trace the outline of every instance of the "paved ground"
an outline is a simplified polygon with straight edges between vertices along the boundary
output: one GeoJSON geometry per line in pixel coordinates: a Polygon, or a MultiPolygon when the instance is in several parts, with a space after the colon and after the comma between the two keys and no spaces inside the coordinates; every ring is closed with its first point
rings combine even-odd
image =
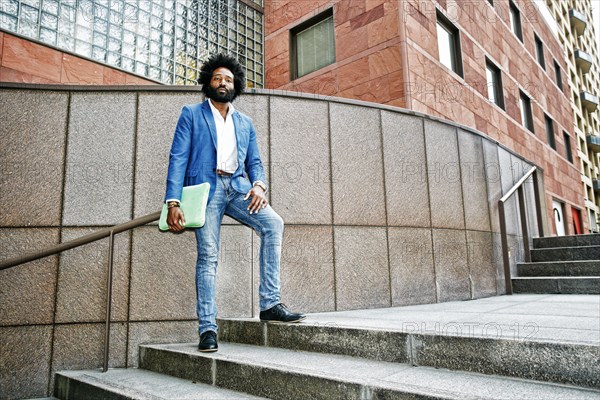
{"type": "Polygon", "coordinates": [[[600,295],[548,295],[523,294],[519,295],[493,297],[475,300],[368,310],[360,310],[310,314],[304,324],[370,328],[401,331],[410,333],[439,334],[453,336],[468,336],[492,338],[504,338],[550,342],[574,343],[600,345],[600,295]]]}

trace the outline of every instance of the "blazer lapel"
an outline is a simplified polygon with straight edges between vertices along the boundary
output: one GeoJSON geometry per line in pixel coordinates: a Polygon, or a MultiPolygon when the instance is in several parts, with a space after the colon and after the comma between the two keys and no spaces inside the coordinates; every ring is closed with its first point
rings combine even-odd
{"type": "Polygon", "coordinates": [[[241,141],[242,133],[240,127],[240,117],[237,111],[235,111],[232,116],[233,116],[234,129],[235,133],[237,149],[237,152],[238,164],[243,164],[242,160],[241,159],[241,143],[243,143],[242,139],[241,141]]]}
{"type": "Polygon", "coordinates": [[[217,144],[216,127],[213,116],[212,111],[209,104],[207,102],[211,100],[207,100],[203,103],[202,108],[202,110],[204,118],[209,128],[210,133],[212,138],[215,149],[217,149],[217,144]]]}

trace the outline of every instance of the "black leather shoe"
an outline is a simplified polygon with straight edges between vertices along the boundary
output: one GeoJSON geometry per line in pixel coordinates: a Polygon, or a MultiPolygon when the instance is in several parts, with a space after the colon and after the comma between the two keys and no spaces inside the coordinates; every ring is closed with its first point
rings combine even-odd
{"type": "Polygon", "coordinates": [[[200,341],[198,346],[198,350],[202,352],[216,352],[218,349],[217,336],[216,332],[212,331],[206,331],[200,335],[200,341]]]}
{"type": "Polygon", "coordinates": [[[287,308],[283,303],[280,303],[275,306],[267,310],[260,312],[260,318],[261,322],[276,323],[291,323],[298,322],[306,318],[306,316],[302,314],[290,312],[287,308]]]}

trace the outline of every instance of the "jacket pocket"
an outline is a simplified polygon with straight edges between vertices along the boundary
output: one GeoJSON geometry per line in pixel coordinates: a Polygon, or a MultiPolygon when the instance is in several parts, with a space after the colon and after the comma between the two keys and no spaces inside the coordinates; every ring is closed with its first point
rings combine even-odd
{"type": "Polygon", "coordinates": [[[198,171],[196,170],[189,170],[191,171],[186,171],[186,173],[184,179],[184,186],[190,186],[194,184],[196,180],[196,175],[197,177],[198,171]]]}

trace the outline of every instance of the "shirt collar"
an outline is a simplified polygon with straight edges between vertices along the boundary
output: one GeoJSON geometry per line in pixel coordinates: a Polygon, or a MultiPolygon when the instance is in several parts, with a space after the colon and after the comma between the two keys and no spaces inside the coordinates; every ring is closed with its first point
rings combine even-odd
{"type": "MultiPolygon", "coordinates": [[[[218,109],[214,106],[210,100],[211,99],[206,99],[207,103],[208,102],[211,109],[214,115],[216,112],[216,114],[221,115],[218,109]]],[[[231,102],[229,104],[227,116],[231,116],[235,110],[231,102]]]]}

